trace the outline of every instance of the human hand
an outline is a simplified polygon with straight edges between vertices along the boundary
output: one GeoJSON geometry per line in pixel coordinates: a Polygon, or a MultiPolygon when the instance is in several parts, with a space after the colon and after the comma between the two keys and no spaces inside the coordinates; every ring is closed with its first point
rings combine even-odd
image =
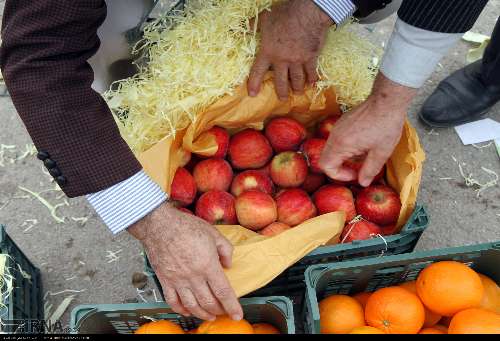
{"type": "Polygon", "coordinates": [[[231,262],[233,247],[213,226],[194,216],[186,214],[167,204],[164,204],[140,221],[129,228],[129,232],[143,243],[151,264],[155,270],[162,287],[167,302],[175,312],[188,316],[193,315],[204,320],[213,320],[218,315],[226,314],[236,320],[243,318],[242,309],[234,292],[223,271],[223,267],[227,268],[231,267],[231,262]]]}
{"type": "Polygon", "coordinates": [[[272,11],[262,13],[259,17],[259,26],[262,37],[260,49],[250,73],[248,84],[249,95],[254,97],[258,94],[266,72],[272,67],[274,71],[274,80],[278,97],[283,101],[287,100],[289,93],[289,80],[292,90],[297,93],[303,93],[306,81],[311,84],[317,81],[318,77],[316,71],[317,59],[323,46],[327,31],[333,22],[327,14],[310,0],[290,0],[273,6],[272,11]]]}
{"type": "Polygon", "coordinates": [[[340,120],[334,125],[319,162],[320,166],[327,175],[335,180],[346,181],[358,180],[361,185],[365,187],[369,186],[375,177],[380,171],[392,154],[401,137],[404,123],[409,105],[416,93],[416,89],[403,86],[393,82],[380,73],[373,87],[373,92],[365,102],[351,112],[344,114],[340,120]],[[353,170],[342,165],[345,161],[356,156],[366,156],[364,163],[358,174],[353,170]]]}

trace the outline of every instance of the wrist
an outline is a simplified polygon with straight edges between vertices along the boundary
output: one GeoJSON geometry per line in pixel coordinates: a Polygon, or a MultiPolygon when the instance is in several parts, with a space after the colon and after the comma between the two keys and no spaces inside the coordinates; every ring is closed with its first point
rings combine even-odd
{"type": "Polygon", "coordinates": [[[335,23],[331,17],[320,7],[312,0],[300,0],[302,9],[298,12],[302,14],[305,13],[310,13],[308,23],[309,24],[317,25],[322,28],[326,29],[330,27],[335,23]]]}
{"type": "MultiPolygon", "coordinates": [[[[157,224],[153,223],[159,219],[163,219],[170,214],[172,207],[170,203],[165,202],[159,206],[143,218],[130,226],[127,230],[133,237],[144,243],[146,239],[150,236],[155,234],[151,231],[157,224]],[[160,215],[164,218],[159,218],[160,215]]],[[[168,230],[168,225],[161,227],[168,230]]]]}
{"type": "Polygon", "coordinates": [[[372,92],[368,99],[371,103],[385,111],[397,112],[398,113],[402,112],[406,115],[407,110],[412,101],[417,93],[417,89],[405,86],[397,83],[387,78],[381,73],[379,73],[375,81],[372,92]]]}

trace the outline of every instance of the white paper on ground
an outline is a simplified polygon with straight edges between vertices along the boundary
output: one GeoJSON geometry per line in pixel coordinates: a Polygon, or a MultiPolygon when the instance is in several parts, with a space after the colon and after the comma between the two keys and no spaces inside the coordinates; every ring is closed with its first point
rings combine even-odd
{"type": "Polygon", "coordinates": [[[455,127],[455,129],[461,140],[464,145],[476,144],[498,139],[500,139],[500,123],[488,118],[481,120],[465,124],[455,127]]]}

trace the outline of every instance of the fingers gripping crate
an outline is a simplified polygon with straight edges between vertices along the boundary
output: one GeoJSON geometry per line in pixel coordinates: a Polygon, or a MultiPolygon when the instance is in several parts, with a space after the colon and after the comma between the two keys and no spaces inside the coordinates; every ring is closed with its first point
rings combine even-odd
{"type": "MultiPolygon", "coordinates": [[[[94,305],[81,305],[72,310],[70,326],[73,333],[86,334],[131,334],[141,325],[155,319],[166,319],[178,323],[186,331],[195,329],[202,321],[194,318],[187,318],[175,313],[164,303],[143,303],[139,304],[116,304],[94,305]]],[[[243,308],[245,317],[251,324],[264,322],[272,324],[284,334],[295,334],[295,327],[293,309],[291,301],[285,297],[268,297],[262,298],[240,299],[243,308]]]]}
{"type": "Polygon", "coordinates": [[[318,302],[327,297],[334,294],[345,294],[350,295],[365,291],[372,292],[380,288],[396,285],[403,282],[415,280],[420,272],[427,266],[434,262],[448,260],[459,261],[469,266],[478,272],[488,276],[500,284],[500,242],[486,244],[429,251],[356,261],[310,266],[306,271],[305,276],[306,288],[305,301],[302,318],[307,333],[320,333],[320,319],[318,302]]]}
{"type": "MultiPolygon", "coordinates": [[[[288,269],[266,286],[249,295],[250,297],[257,296],[271,296],[275,295],[292,297],[297,304],[302,299],[305,288],[304,281],[304,272],[309,265],[320,264],[344,261],[354,259],[361,259],[406,253],[412,252],[425,229],[429,226],[429,217],[426,210],[423,206],[417,206],[413,213],[399,234],[378,238],[337,245],[320,247],[309,254],[297,263],[288,269]]],[[[146,256],[145,258],[145,271],[148,275],[153,277],[161,293],[161,286],[146,256]]]]}
{"type": "Polygon", "coordinates": [[[3,305],[0,308],[0,321],[3,323],[0,327],[1,332],[14,333],[25,333],[30,332],[26,323],[29,320],[43,320],[44,314],[42,300],[42,284],[40,271],[26,256],[5,231],[5,227],[0,224],[0,253],[5,259],[2,276],[6,280],[2,282],[1,292],[3,305]],[[9,275],[11,276],[12,288],[9,294],[7,281],[9,275]]]}

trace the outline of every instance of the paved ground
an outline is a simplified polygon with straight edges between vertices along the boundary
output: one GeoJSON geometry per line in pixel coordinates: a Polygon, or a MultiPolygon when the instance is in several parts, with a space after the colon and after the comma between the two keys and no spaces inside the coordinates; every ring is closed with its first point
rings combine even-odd
{"type": "MultiPolygon", "coordinates": [[[[21,190],[19,186],[38,192],[53,188],[49,177],[42,173],[41,164],[32,155],[11,164],[0,165],[0,223],[7,225],[8,232],[33,261],[42,269],[44,286],[48,303],[56,307],[64,297],[74,294],[76,298],[70,308],[83,303],[118,303],[140,300],[132,283],[132,275],[143,270],[141,250],[140,245],[126,234],[113,238],[83,198],[65,201],[60,192],[45,192],[41,194],[52,204],[64,203],[57,211],[59,216],[65,217],[65,223],[58,224],[40,202],[21,190]],[[117,253],[118,258],[109,257],[109,251],[117,253]],[[66,290],[76,290],[73,292],[60,292],[66,290]],[[30,219],[36,219],[35,225],[30,219]]],[[[467,188],[452,157],[464,163],[464,168],[482,182],[490,181],[490,176],[481,171],[482,166],[500,173],[500,161],[492,146],[479,149],[463,146],[452,128],[432,131],[415,121],[415,115],[423,101],[432,91],[437,83],[452,71],[464,66],[466,52],[471,46],[461,42],[448,56],[419,94],[409,113],[410,118],[417,128],[428,157],[425,167],[419,201],[427,205],[432,219],[431,225],[418,245],[418,249],[429,249],[500,240],[500,190],[498,186],[488,189],[478,198],[473,189],[467,188]]],[[[21,157],[30,140],[8,97],[0,97],[0,144],[16,146],[3,152],[9,157],[21,157]]],[[[477,32],[489,35],[500,12],[500,0],[492,0],[473,29],[477,32]]],[[[374,31],[370,36],[380,44],[388,39],[393,19],[373,27],[374,31]]],[[[500,103],[492,111],[490,116],[500,122],[500,103]]],[[[154,301],[154,294],[143,294],[145,300],[154,301]]],[[[0,0],[0,14],[3,10],[3,0],[0,0]]],[[[67,312],[63,319],[69,318],[67,312]]]]}

